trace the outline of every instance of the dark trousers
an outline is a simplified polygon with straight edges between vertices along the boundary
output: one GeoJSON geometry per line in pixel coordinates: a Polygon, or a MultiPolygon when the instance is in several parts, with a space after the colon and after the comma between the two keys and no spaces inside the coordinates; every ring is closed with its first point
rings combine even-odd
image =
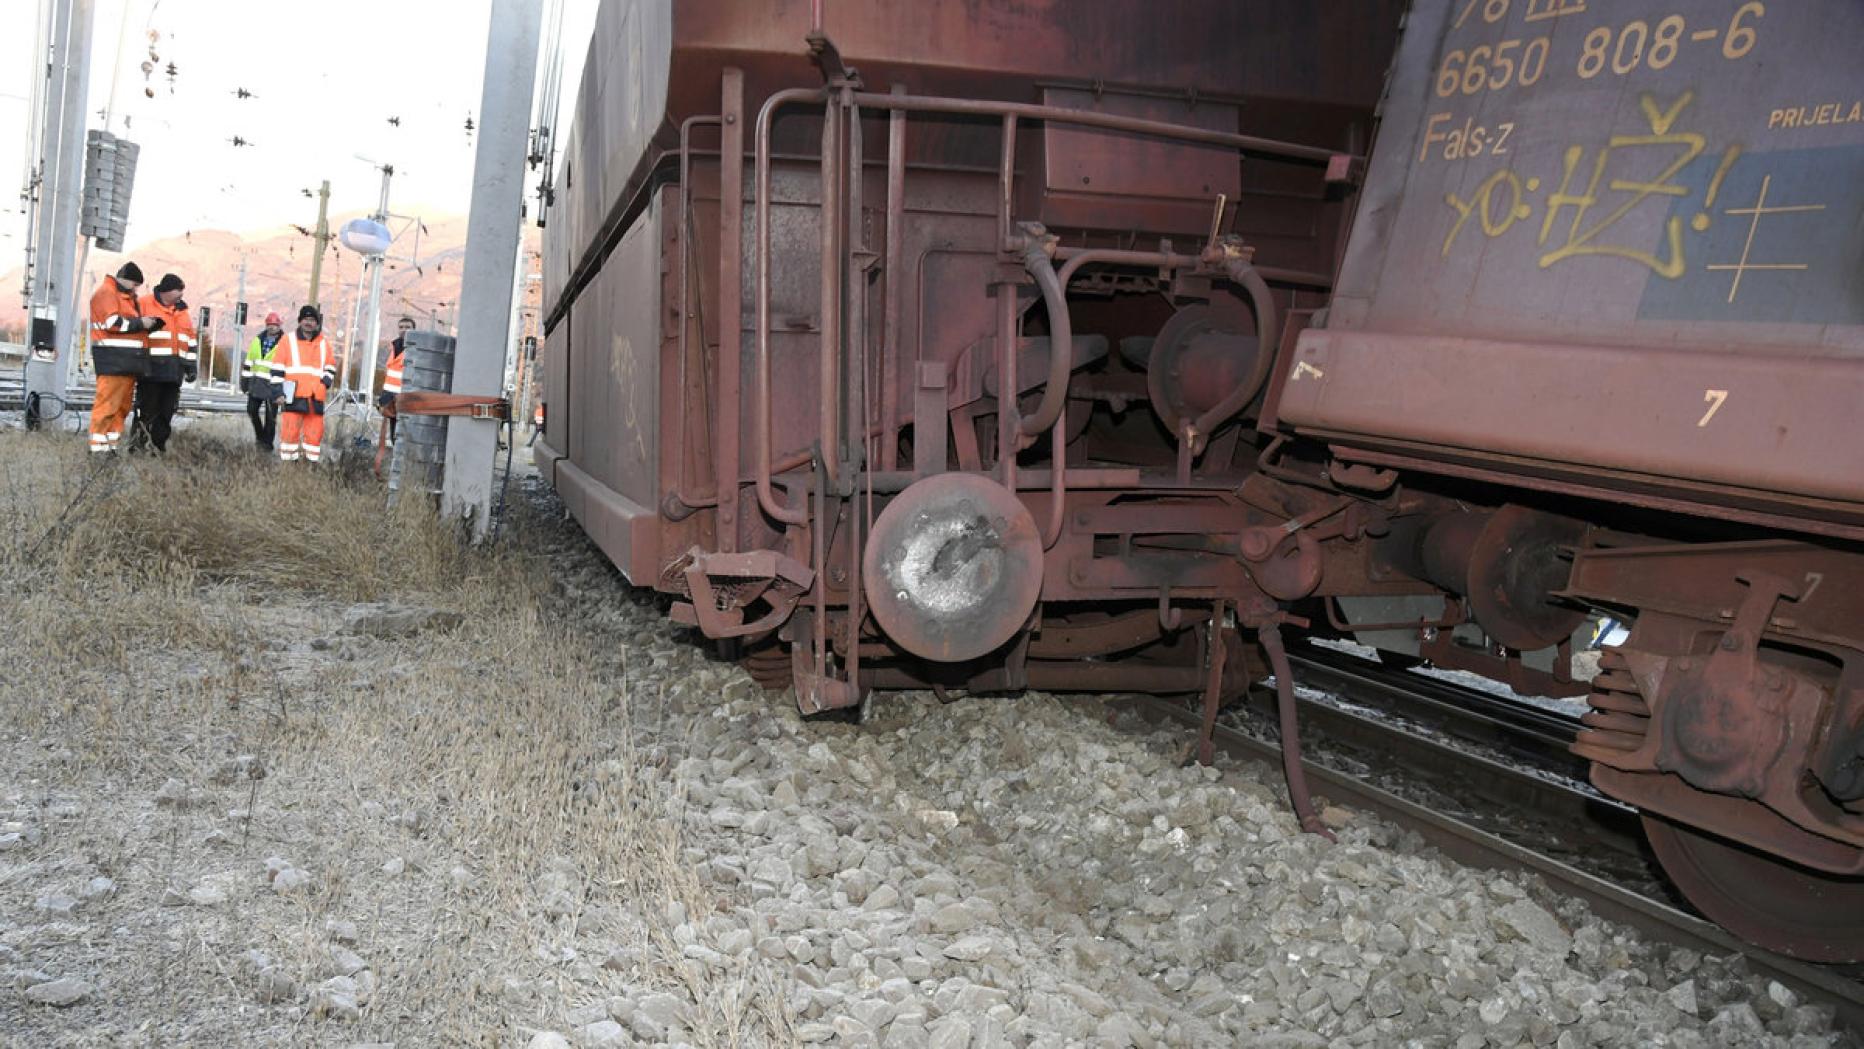
{"type": "Polygon", "coordinates": [[[268,450],[273,447],[276,431],[276,406],[271,398],[248,397],[247,413],[253,427],[257,446],[268,450]]]}
{"type": "Polygon", "coordinates": [[[164,452],[172,430],[172,420],[178,408],[182,383],[158,381],[145,378],[137,382],[135,397],[136,423],[135,444],[140,445],[144,436],[158,452],[164,452]]]}

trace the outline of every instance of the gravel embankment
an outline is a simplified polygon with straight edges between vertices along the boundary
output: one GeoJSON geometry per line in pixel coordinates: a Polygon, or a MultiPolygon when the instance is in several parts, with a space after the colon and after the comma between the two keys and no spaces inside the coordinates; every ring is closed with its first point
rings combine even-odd
{"type": "MultiPolygon", "coordinates": [[[[1338,845],[1298,833],[1272,769],[1178,767],[1183,738],[1107,720],[1101,703],[1036,695],[941,704],[926,695],[880,697],[868,725],[799,719],[788,696],[763,693],[624,583],[542,493],[517,544],[453,571],[427,564],[428,592],[363,600],[287,578],[237,583],[184,572],[120,578],[92,570],[74,545],[63,576],[19,575],[39,588],[0,653],[15,664],[44,653],[77,607],[108,649],[73,647],[65,693],[48,692],[49,673],[0,682],[0,1045],[693,1045],[1000,1046],[1833,1046],[1828,1015],[1730,961],[1652,945],[1519,878],[1452,866],[1370,816],[1330,807],[1338,845]],[[190,603],[184,623],[152,641],[146,617],[190,603]]],[[[305,487],[322,516],[373,537],[377,493],[305,487]]],[[[216,460],[189,481],[206,514],[247,513],[250,487],[216,495],[216,460]]],[[[71,497],[53,485],[32,513],[45,520],[71,497]]]]}
{"type": "MultiPolygon", "coordinates": [[[[1652,944],[1514,876],[1460,868],[1426,853],[1417,839],[1358,813],[1329,809],[1339,845],[1298,833],[1274,774],[1258,768],[1178,768],[1181,738],[1105,723],[1098,703],[1039,696],[940,703],[924,695],[882,697],[867,726],[800,721],[783,697],[766,696],[652,619],[641,623],[654,665],[636,664],[637,720],[668,749],[667,778],[683,801],[687,859],[734,904],[726,911],[672,929],[686,956],[712,966],[753,955],[793,982],[787,996],[802,1041],[945,1046],[1016,1044],[1257,1045],[1836,1045],[1826,1010],[1798,1003],[1790,990],[1747,975],[1741,962],[1652,944]]],[[[637,1037],[660,1038],[665,1025],[641,1021],[641,995],[621,995],[608,1011],[637,1037]]]]}

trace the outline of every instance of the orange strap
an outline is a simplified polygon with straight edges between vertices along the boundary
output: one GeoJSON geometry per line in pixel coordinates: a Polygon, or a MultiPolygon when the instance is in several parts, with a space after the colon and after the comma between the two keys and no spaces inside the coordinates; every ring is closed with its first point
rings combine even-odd
{"type": "Polygon", "coordinates": [[[398,414],[461,416],[482,419],[508,420],[509,416],[509,403],[505,398],[444,394],[431,392],[405,391],[396,396],[395,408],[398,414]]]}

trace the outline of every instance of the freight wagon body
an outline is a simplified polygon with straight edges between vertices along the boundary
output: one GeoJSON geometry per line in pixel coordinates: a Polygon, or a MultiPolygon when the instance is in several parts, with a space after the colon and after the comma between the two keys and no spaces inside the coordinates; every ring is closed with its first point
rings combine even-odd
{"type": "Polygon", "coordinates": [[[1503,2],[1417,4],[1385,106],[1378,150],[1325,327],[1305,335],[1278,413],[1288,430],[1381,449],[1356,460],[1396,465],[1426,458],[1521,481],[1802,532],[1864,539],[1864,442],[1856,438],[1856,413],[1864,395],[1864,73],[1855,53],[1864,35],[1864,7],[1857,4],[1503,2]]]}
{"type": "Polygon", "coordinates": [[[1442,0],[1413,6],[1383,109],[1379,139],[1323,327],[1309,328],[1283,367],[1273,429],[1323,443],[1337,465],[1533,490],[1523,503],[1561,497],[1560,516],[1589,525],[1550,591],[1636,619],[1628,642],[1607,654],[1579,746],[1600,788],[1643,809],[1657,855],[1692,901],[1746,937],[1807,957],[1850,960],[1864,951],[1864,726],[1864,448],[1856,424],[1864,399],[1864,67],[1856,58],[1864,7],[1854,3],[1587,3],[1582,0],[1442,0]]]}
{"type": "Polygon", "coordinates": [[[1581,742],[1599,787],[1644,809],[1654,846],[1692,900],[1748,938],[1817,959],[1864,956],[1864,447],[1845,430],[1864,393],[1863,83],[1846,45],[1864,36],[1864,9],[1848,3],[1418,0],[1414,3],[992,0],[781,3],[610,1],[602,9],[546,221],[544,424],[537,461],[571,510],[632,582],[674,595],[672,615],[736,651],[762,682],[791,688],[806,712],[851,706],[883,688],[1202,691],[1208,714],[1269,663],[1291,704],[1281,631],[1311,626],[1544,693],[1590,696],[1581,742]],[[1575,641],[1601,613],[1633,624],[1590,681],[1572,673],[1575,641]]]}
{"type": "MultiPolygon", "coordinates": [[[[687,506],[712,499],[715,442],[736,432],[739,464],[748,465],[760,439],[746,382],[734,417],[719,421],[714,403],[682,403],[679,390],[721,381],[712,359],[725,342],[748,358],[755,348],[753,142],[760,109],[775,93],[823,82],[805,39],[812,27],[809,3],[648,1],[602,5],[548,219],[545,254],[547,461],[563,463],[560,485],[585,524],[636,584],[653,585],[669,553],[712,542],[713,513],[682,529],[660,512],[669,496],[687,506]],[[722,208],[720,152],[728,147],[742,159],[722,208]],[[743,253],[732,273],[718,265],[726,248],[743,253]],[[739,289],[718,307],[721,279],[739,289]]],[[[899,85],[921,95],[1052,105],[1260,136],[1297,128],[1310,140],[1344,148],[1350,133],[1365,134],[1396,30],[1398,4],[1272,2],[1246,5],[1125,0],[1098,5],[1091,18],[1064,0],[1014,0],[970,5],[893,0],[828,6],[835,43],[873,91],[899,85]]],[[[1230,223],[1261,221],[1251,234],[1287,248],[1285,264],[1323,272],[1335,257],[1342,207],[1322,198],[1311,157],[1293,166],[1267,156],[1245,181],[1232,147],[1197,147],[1034,122],[1018,138],[1015,216],[1120,237],[1175,232],[1195,251],[1223,194],[1230,223]]],[[[987,116],[931,111],[915,116],[905,134],[897,322],[886,358],[945,364],[996,325],[986,276],[998,251],[1000,125],[987,116]]],[[[817,433],[813,408],[802,404],[820,386],[821,290],[820,161],[824,114],[820,100],[796,98],[769,119],[770,353],[779,388],[770,424],[778,464],[806,452],[817,433]]],[[[885,240],[887,113],[869,108],[860,118],[864,176],[849,188],[860,198],[865,251],[880,251],[885,240]]],[[[915,376],[891,368],[890,400],[908,417],[915,376]]],[[[755,514],[732,514],[748,545],[760,540],[755,514]]],[[[871,338],[880,339],[880,308],[873,309],[871,338]]]]}

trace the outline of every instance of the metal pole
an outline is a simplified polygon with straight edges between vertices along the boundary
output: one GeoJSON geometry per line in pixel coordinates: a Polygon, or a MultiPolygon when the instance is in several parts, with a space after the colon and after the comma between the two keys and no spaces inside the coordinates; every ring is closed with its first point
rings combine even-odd
{"type": "MultiPolygon", "coordinates": [[[[241,316],[241,311],[246,302],[247,256],[242,251],[240,262],[238,289],[234,310],[235,332],[233,352],[229,357],[229,380],[234,389],[238,388],[238,374],[246,349],[244,340],[245,324],[241,316]]],[[[211,388],[213,380],[211,368],[203,375],[207,386],[211,388]]]]}
{"type": "MultiPolygon", "coordinates": [[[[452,394],[484,396],[497,394],[510,338],[510,304],[522,219],[521,210],[531,103],[535,87],[541,25],[541,0],[493,0],[490,20],[462,286],[452,394]]],[[[476,539],[488,534],[498,421],[453,417],[448,424],[442,500],[443,514],[467,516],[476,539]]]]}
{"type": "Polygon", "coordinates": [[[523,297],[524,264],[522,236],[521,232],[514,250],[510,294],[510,307],[506,330],[507,334],[504,358],[501,364],[500,391],[509,398],[515,386],[515,371],[518,355],[515,351],[521,337],[521,312],[523,297]]]}
{"type": "Polygon", "coordinates": [[[323,180],[320,187],[318,217],[314,238],[314,252],[307,304],[315,306],[319,303],[319,291],[324,253],[331,238],[328,225],[328,206],[330,191],[330,184],[328,180],[323,180]]]}
{"type": "MultiPolygon", "coordinates": [[[[108,131],[115,113],[118,96],[119,77],[124,61],[123,52],[130,12],[130,5],[126,2],[119,18],[118,34],[112,68],[110,88],[103,114],[103,130],[108,131]]],[[[153,19],[154,12],[152,7],[149,18],[153,19]]],[[[160,0],[156,0],[159,7],[160,0]]]]}
{"type": "Polygon", "coordinates": [[[350,316],[345,331],[345,346],[353,349],[357,340],[357,334],[361,324],[361,314],[364,298],[363,287],[368,278],[370,263],[365,262],[364,270],[359,274],[357,286],[351,298],[350,316]]]}
{"type": "MultiPolygon", "coordinates": [[[[198,312],[197,315],[197,325],[200,329],[198,335],[203,345],[200,349],[204,350],[206,371],[211,374],[215,352],[219,341],[214,335],[215,329],[218,325],[218,320],[212,325],[202,326],[198,324],[198,312]]],[[[199,375],[195,386],[199,386],[199,375]]]]}
{"type": "Polygon", "coordinates": [[[55,137],[60,118],[61,93],[52,90],[52,56],[58,41],[63,41],[58,26],[68,7],[68,0],[62,0],[55,6],[52,0],[40,0],[37,16],[32,87],[21,196],[22,209],[27,215],[25,238],[26,257],[21,288],[22,306],[33,316],[33,308],[40,304],[36,276],[47,253],[43,248],[46,233],[40,203],[44,198],[44,180],[56,151],[55,137]]]}
{"type": "MultiPolygon", "coordinates": [[[[43,28],[45,48],[34,57],[44,63],[34,83],[38,98],[36,143],[40,151],[29,187],[31,217],[24,289],[29,317],[28,344],[35,342],[31,332],[32,318],[52,324],[56,314],[49,273],[55,239],[52,213],[64,120],[63,71],[70,25],[72,0],[51,0],[43,28]]],[[[26,373],[29,393],[34,369],[29,355],[26,373]]],[[[26,421],[30,427],[36,421],[30,412],[26,421]]]]}
{"type": "MultiPolygon", "coordinates": [[[[49,263],[37,281],[43,289],[41,301],[54,309],[54,360],[47,361],[29,353],[25,374],[28,409],[48,398],[60,402],[66,391],[65,380],[78,331],[80,292],[75,285],[81,278],[75,259],[85,140],[84,129],[88,100],[91,31],[94,16],[93,0],[69,0],[62,51],[63,76],[53,210],[48,232],[51,252],[41,260],[49,263]]],[[[33,412],[28,424],[35,424],[44,413],[33,412]]],[[[61,70],[55,63],[52,74],[56,77],[61,70]]]]}
{"type": "MultiPolygon", "coordinates": [[[[387,254],[386,249],[383,254],[371,258],[370,288],[367,306],[367,337],[362,348],[364,367],[358,382],[360,388],[370,392],[373,388],[373,379],[377,358],[380,329],[380,305],[383,276],[387,254]]],[[[394,165],[384,164],[381,168],[383,175],[380,198],[374,220],[385,225],[388,218],[388,204],[391,180],[394,173],[394,165]]],[[[363,415],[367,418],[368,406],[365,402],[363,415]]]]}

